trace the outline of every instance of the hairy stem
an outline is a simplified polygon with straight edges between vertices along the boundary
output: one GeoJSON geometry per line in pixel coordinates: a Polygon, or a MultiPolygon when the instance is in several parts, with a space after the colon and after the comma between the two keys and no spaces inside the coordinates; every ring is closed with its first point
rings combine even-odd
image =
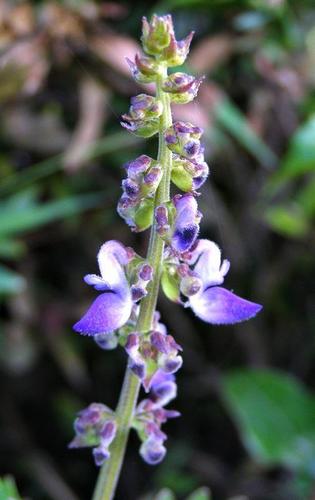
{"type": "MultiPolygon", "coordinates": [[[[131,424],[141,384],[139,378],[134,375],[131,370],[127,367],[123,384],[116,412],[118,431],[110,449],[110,458],[101,468],[92,500],[113,500],[124,457],[131,424]]],[[[151,231],[147,259],[153,269],[153,279],[150,285],[147,296],[141,301],[139,316],[136,330],[143,333],[150,331],[156,306],[159,289],[163,258],[164,241],[158,236],[154,222],[151,231]]],[[[155,207],[169,200],[170,194],[170,180],[172,155],[165,143],[163,134],[164,130],[172,124],[169,95],[162,91],[162,83],[167,74],[167,69],[163,66],[163,73],[157,82],[156,87],[157,97],[163,102],[163,112],[160,120],[158,160],[163,167],[163,176],[155,197],[155,207]]]]}

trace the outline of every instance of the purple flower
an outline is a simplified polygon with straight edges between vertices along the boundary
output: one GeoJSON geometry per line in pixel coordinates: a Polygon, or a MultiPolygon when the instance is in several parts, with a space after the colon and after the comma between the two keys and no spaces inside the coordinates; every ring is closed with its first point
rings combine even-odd
{"type": "Polygon", "coordinates": [[[94,459],[97,466],[101,466],[110,456],[109,447],[116,435],[117,430],[117,426],[116,422],[112,420],[108,420],[104,425],[99,434],[100,442],[99,446],[94,448],[92,454],[93,452],[94,459]]]}
{"type": "Polygon", "coordinates": [[[180,253],[187,251],[193,244],[196,240],[199,230],[200,213],[198,211],[198,206],[196,200],[193,195],[189,194],[183,195],[176,195],[173,200],[176,208],[176,214],[174,226],[174,231],[171,240],[171,245],[174,250],[180,253]]]}
{"type": "Polygon", "coordinates": [[[98,291],[102,292],[94,301],[84,316],[73,327],[76,332],[86,335],[90,335],[105,334],[113,331],[123,326],[128,320],[130,316],[132,307],[132,301],[130,288],[125,273],[124,268],[129,262],[129,254],[126,248],[120,242],[111,240],[103,244],[98,254],[98,262],[101,276],[93,274],[86,275],[84,279],[86,283],[93,286],[98,291]]]}
{"type": "Polygon", "coordinates": [[[222,284],[230,266],[229,261],[225,260],[221,263],[221,253],[219,247],[214,243],[208,240],[199,240],[199,241],[190,258],[189,263],[192,264],[196,263],[194,269],[195,273],[202,281],[202,287],[196,294],[191,296],[187,304],[191,307],[194,312],[199,318],[208,323],[215,324],[232,324],[244,321],[253,317],[262,309],[261,305],[246,300],[223,288],[217,285],[222,284]]]}
{"type": "Polygon", "coordinates": [[[156,379],[157,373],[162,371],[168,374],[175,373],[182,365],[182,357],[177,353],[183,349],[177,344],[172,336],[167,334],[165,326],[158,322],[155,322],[155,330],[152,331],[149,336],[144,336],[136,332],[130,333],[127,338],[125,349],[129,357],[129,366],[134,373],[139,377],[146,392],[152,389],[153,385],[159,383],[160,379],[156,379]]]}
{"type": "Polygon", "coordinates": [[[174,375],[166,373],[159,369],[152,378],[150,393],[149,398],[140,402],[136,409],[134,422],[134,426],[137,430],[140,438],[143,442],[140,448],[140,454],[145,461],[150,465],[154,465],[162,461],[166,453],[166,449],[163,444],[167,437],[165,433],[161,430],[161,426],[170,418],[175,418],[179,416],[179,412],[172,410],[168,410],[163,407],[176,397],[177,389],[174,375]]]}
{"type": "Polygon", "coordinates": [[[175,376],[171,373],[167,373],[160,369],[155,373],[152,379],[151,384],[150,395],[151,399],[161,407],[166,405],[172,400],[176,398],[177,394],[177,386],[175,382],[175,376]]]}
{"type": "Polygon", "coordinates": [[[163,440],[157,438],[153,436],[149,436],[142,444],[140,448],[140,454],[146,463],[150,465],[155,465],[161,462],[165,456],[167,450],[163,444],[163,440]]]}

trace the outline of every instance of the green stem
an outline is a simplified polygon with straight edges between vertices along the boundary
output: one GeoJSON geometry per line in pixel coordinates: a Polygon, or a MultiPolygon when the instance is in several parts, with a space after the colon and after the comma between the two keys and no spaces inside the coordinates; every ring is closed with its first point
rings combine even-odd
{"type": "MultiPolygon", "coordinates": [[[[110,458],[101,468],[92,500],[113,500],[122,465],[124,457],[132,420],[141,384],[139,378],[127,367],[123,384],[116,412],[116,416],[118,431],[110,450],[110,458]]],[[[144,333],[151,329],[158,296],[162,268],[164,244],[163,240],[159,237],[154,223],[151,230],[150,239],[147,256],[147,260],[153,268],[153,278],[146,297],[141,302],[137,327],[137,331],[144,333]]],[[[163,103],[163,112],[160,120],[158,160],[164,168],[163,176],[156,194],[154,206],[156,207],[170,199],[170,179],[172,159],[172,155],[165,143],[163,134],[166,128],[172,124],[172,120],[169,95],[162,91],[162,83],[167,74],[166,66],[163,73],[156,84],[157,96],[163,103]]]]}

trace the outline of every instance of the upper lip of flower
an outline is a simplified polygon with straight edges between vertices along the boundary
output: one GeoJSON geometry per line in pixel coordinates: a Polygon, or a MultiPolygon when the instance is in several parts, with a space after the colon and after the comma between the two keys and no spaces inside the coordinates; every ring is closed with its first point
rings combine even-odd
{"type": "Polygon", "coordinates": [[[82,334],[89,335],[94,335],[102,333],[108,333],[121,327],[127,322],[130,316],[132,307],[132,301],[130,287],[124,271],[124,266],[128,264],[129,259],[128,252],[122,244],[113,240],[111,240],[103,244],[98,254],[98,260],[101,276],[93,274],[86,275],[84,279],[87,284],[94,286],[95,289],[103,293],[96,298],[84,316],[73,326],[74,330],[82,334]]]}

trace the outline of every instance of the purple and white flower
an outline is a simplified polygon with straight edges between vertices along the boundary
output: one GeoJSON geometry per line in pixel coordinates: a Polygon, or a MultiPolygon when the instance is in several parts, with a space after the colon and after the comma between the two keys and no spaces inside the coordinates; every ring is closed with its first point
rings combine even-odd
{"type": "Polygon", "coordinates": [[[147,464],[154,465],[162,461],[166,453],[166,449],[163,443],[167,438],[166,434],[161,431],[161,427],[168,419],[180,416],[180,413],[174,410],[168,410],[164,408],[170,401],[176,397],[177,392],[177,388],[174,375],[166,373],[158,369],[152,380],[151,388],[149,398],[140,402],[136,410],[133,426],[138,432],[140,438],[143,442],[140,448],[140,454],[147,464]]]}
{"type": "Polygon", "coordinates": [[[100,270],[100,276],[93,274],[86,275],[84,279],[86,283],[94,287],[97,291],[102,292],[94,301],[83,317],[74,325],[73,329],[80,334],[93,336],[96,335],[109,333],[123,326],[129,319],[133,305],[131,292],[129,284],[127,280],[124,268],[129,262],[130,258],[130,252],[118,241],[111,240],[102,245],[97,257],[100,270]]]}
{"type": "Polygon", "coordinates": [[[253,302],[241,298],[225,288],[218,286],[223,283],[230,266],[229,260],[224,260],[221,265],[221,252],[218,246],[214,242],[204,239],[197,241],[199,242],[189,258],[189,264],[194,266],[195,275],[199,277],[202,282],[202,286],[198,292],[190,297],[186,305],[190,307],[199,318],[208,323],[215,324],[233,324],[247,320],[255,316],[262,308],[262,306],[253,302]]]}
{"type": "Polygon", "coordinates": [[[177,195],[172,199],[176,209],[176,214],[174,224],[174,229],[171,241],[172,248],[177,252],[181,253],[189,250],[196,240],[199,232],[199,224],[201,217],[196,200],[193,195],[188,193],[184,195],[177,195]]]}
{"type": "Polygon", "coordinates": [[[74,423],[75,436],[69,445],[70,448],[93,447],[93,454],[96,465],[101,466],[105,460],[110,457],[109,446],[115,437],[117,429],[114,413],[110,408],[100,403],[92,403],[86,408],[80,411],[74,423]]]}

